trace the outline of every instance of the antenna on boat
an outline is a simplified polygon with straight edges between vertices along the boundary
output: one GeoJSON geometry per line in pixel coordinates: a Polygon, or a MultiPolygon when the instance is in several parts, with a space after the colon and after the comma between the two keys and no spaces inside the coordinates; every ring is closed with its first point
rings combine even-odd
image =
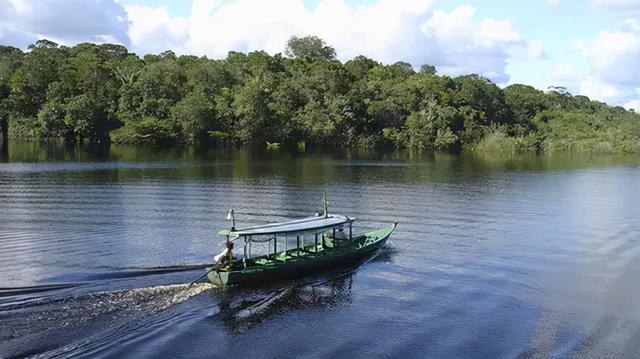
{"type": "Polygon", "coordinates": [[[226,220],[231,220],[232,222],[232,226],[231,230],[234,231],[235,231],[235,220],[234,209],[230,209],[226,217],[226,220]]]}
{"type": "Polygon", "coordinates": [[[324,190],[323,203],[324,214],[324,218],[328,218],[328,206],[327,195],[326,190],[324,190]]]}

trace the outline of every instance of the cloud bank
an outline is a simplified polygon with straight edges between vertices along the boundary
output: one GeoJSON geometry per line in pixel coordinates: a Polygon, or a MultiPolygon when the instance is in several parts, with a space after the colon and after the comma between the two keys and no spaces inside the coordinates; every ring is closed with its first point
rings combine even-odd
{"type": "Polygon", "coordinates": [[[637,71],[640,66],[640,26],[635,19],[627,19],[619,24],[617,29],[599,32],[596,38],[591,42],[574,44],[575,49],[588,59],[589,70],[579,83],[579,89],[581,94],[610,103],[623,105],[627,108],[634,108],[640,110],[640,72],[637,71]]]}
{"type": "Polygon", "coordinates": [[[371,5],[350,6],[343,0],[322,0],[312,9],[305,7],[302,0],[288,0],[270,1],[248,0],[221,1],[213,0],[192,0],[190,16],[173,17],[166,8],[135,5],[123,7],[114,0],[65,0],[61,1],[41,0],[34,3],[23,0],[0,0],[0,43],[24,48],[28,44],[45,37],[68,45],[84,41],[121,43],[140,53],[157,53],[169,49],[181,54],[205,55],[214,58],[225,57],[228,51],[243,51],[264,50],[272,54],[282,52],[286,41],[293,35],[318,35],[336,49],[339,59],[346,61],[358,55],[364,55],[385,63],[405,61],[417,67],[423,64],[434,64],[441,73],[456,75],[467,73],[478,73],[500,83],[506,83],[509,77],[505,69],[511,56],[541,56],[540,44],[525,42],[507,19],[478,18],[472,6],[460,6],[449,12],[432,10],[432,0],[381,0],[371,5]]]}
{"type": "Polygon", "coordinates": [[[300,0],[283,0],[270,2],[250,0],[239,0],[223,3],[212,0],[193,0],[191,16],[180,18],[151,15],[159,10],[137,6],[126,8],[132,23],[129,33],[134,47],[143,51],[158,51],[158,38],[164,47],[175,49],[179,52],[219,57],[224,57],[229,50],[240,51],[264,50],[272,54],[282,52],[284,44],[293,35],[303,36],[311,34],[319,36],[336,48],[339,59],[346,61],[358,55],[364,55],[385,63],[405,61],[417,67],[423,64],[434,64],[440,72],[452,75],[475,72],[501,83],[506,83],[509,77],[505,70],[510,54],[517,53],[540,57],[541,52],[522,39],[508,20],[478,19],[472,6],[460,6],[449,12],[432,10],[431,1],[414,1],[382,0],[372,5],[349,6],[342,0],[321,0],[314,9],[307,9],[300,0]]]}
{"type": "Polygon", "coordinates": [[[66,0],[62,1],[48,0],[29,1],[25,0],[0,0],[0,43],[23,48],[41,38],[46,38],[63,43],[73,43],[89,41],[94,42],[114,42],[129,45],[127,12],[113,0],[66,0]]]}

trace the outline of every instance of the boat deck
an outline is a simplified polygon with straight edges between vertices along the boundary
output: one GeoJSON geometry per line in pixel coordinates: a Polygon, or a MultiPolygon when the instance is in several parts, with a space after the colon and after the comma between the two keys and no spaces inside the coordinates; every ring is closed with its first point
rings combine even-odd
{"type": "MultiPolygon", "coordinates": [[[[334,252],[335,247],[335,243],[342,243],[343,248],[347,247],[352,248],[358,248],[362,246],[365,238],[364,236],[354,238],[351,241],[347,239],[336,239],[328,237],[324,237],[317,245],[313,244],[303,247],[280,252],[274,255],[264,256],[234,263],[234,267],[238,265],[242,267],[265,266],[274,265],[289,261],[301,259],[309,259],[327,255],[334,252]]],[[[341,244],[337,244],[338,251],[341,244]]]]}
{"type": "Polygon", "coordinates": [[[231,267],[225,270],[243,270],[268,266],[272,266],[292,261],[305,260],[318,258],[359,249],[366,246],[384,236],[386,236],[391,232],[385,228],[380,230],[364,234],[357,236],[352,239],[341,239],[325,236],[316,244],[307,245],[302,248],[297,248],[272,254],[249,259],[234,261],[231,267]]]}

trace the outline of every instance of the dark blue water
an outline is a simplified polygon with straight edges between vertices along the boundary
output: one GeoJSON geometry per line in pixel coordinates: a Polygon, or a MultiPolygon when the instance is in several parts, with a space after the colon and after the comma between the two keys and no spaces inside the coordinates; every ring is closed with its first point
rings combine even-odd
{"type": "Polygon", "coordinates": [[[106,151],[64,148],[58,145],[16,144],[7,162],[0,166],[0,357],[44,356],[101,357],[215,357],[236,355],[263,357],[555,357],[638,357],[640,350],[640,160],[628,157],[534,156],[506,157],[388,154],[347,151],[309,154],[266,153],[244,150],[150,149],[115,146],[106,151]],[[216,231],[229,225],[224,219],[229,208],[235,208],[241,223],[258,224],[309,215],[321,208],[322,193],[326,188],[332,211],[359,218],[358,230],[370,230],[395,221],[401,223],[380,255],[352,272],[326,274],[300,282],[281,283],[260,289],[217,288],[205,283],[187,285],[221,248],[216,231]]]}

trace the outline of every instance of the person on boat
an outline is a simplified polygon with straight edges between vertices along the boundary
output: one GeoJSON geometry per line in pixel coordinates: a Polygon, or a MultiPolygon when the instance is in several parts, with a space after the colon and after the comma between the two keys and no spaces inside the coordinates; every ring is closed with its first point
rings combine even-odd
{"type": "Polygon", "coordinates": [[[232,251],[234,246],[233,242],[229,241],[228,241],[224,250],[215,256],[214,257],[214,264],[217,265],[224,266],[229,264],[232,262],[241,258],[241,256],[238,257],[234,255],[232,251]]]}

